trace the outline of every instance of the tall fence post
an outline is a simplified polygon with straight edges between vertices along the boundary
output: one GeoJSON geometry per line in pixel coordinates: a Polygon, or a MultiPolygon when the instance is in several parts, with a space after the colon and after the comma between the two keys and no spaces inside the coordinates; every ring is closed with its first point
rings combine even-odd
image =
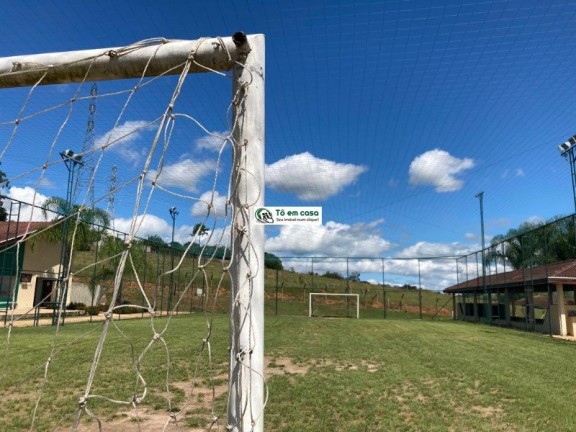
{"type": "Polygon", "coordinates": [[[418,269],[419,289],[419,319],[422,319],[423,317],[422,304],[422,293],[421,274],[420,263],[420,259],[418,259],[418,269]]]}
{"type": "Polygon", "coordinates": [[[384,259],[381,259],[382,275],[382,283],[383,303],[383,318],[386,319],[387,317],[386,297],[385,280],[385,263],[384,259]]]}

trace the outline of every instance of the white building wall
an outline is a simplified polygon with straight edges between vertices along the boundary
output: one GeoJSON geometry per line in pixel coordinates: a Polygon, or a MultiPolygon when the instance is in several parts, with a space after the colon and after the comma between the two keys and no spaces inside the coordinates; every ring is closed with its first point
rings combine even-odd
{"type": "Polygon", "coordinates": [[[39,278],[54,279],[58,278],[60,255],[60,243],[54,244],[38,240],[33,243],[26,242],[24,254],[24,259],[21,272],[24,276],[22,279],[26,280],[26,275],[31,275],[30,281],[24,281],[19,284],[17,299],[17,308],[32,308],[34,305],[34,301],[36,289],[36,284],[39,278]]]}

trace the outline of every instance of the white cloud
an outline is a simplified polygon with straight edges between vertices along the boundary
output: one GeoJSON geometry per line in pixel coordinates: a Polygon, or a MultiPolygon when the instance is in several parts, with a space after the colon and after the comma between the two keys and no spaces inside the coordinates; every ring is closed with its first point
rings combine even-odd
{"type": "MultiPolygon", "coordinates": [[[[7,195],[8,197],[32,205],[25,205],[24,203],[20,209],[19,219],[23,221],[44,221],[54,219],[57,215],[50,212],[47,214],[47,218],[44,217],[40,208],[44,203],[48,197],[38,192],[35,193],[35,189],[29,186],[21,187],[12,186],[9,190],[7,195]]],[[[17,219],[18,206],[16,204],[12,209],[11,219],[17,219]]],[[[10,200],[3,200],[3,205],[7,212],[10,212],[10,200]]]]}
{"type": "Polygon", "coordinates": [[[192,216],[197,217],[205,217],[207,213],[209,204],[212,204],[212,208],[210,214],[219,218],[224,217],[226,213],[226,209],[227,197],[219,194],[218,191],[214,191],[214,196],[211,191],[209,191],[204,193],[200,196],[198,201],[192,206],[191,211],[192,216]]]}
{"type": "MultiPolygon", "coordinates": [[[[172,227],[172,223],[157,216],[149,214],[137,216],[137,223],[142,223],[136,235],[138,238],[146,238],[152,235],[156,235],[160,237],[167,243],[171,242],[172,227]]],[[[207,220],[208,235],[194,241],[214,245],[229,246],[230,240],[230,226],[214,226],[207,220]]],[[[182,244],[193,240],[192,234],[194,226],[185,224],[176,227],[174,234],[174,240],[182,244]]],[[[127,218],[118,218],[113,221],[114,229],[120,232],[127,233],[130,231],[131,223],[131,219],[127,218]]]]}
{"type": "Polygon", "coordinates": [[[418,156],[411,162],[409,170],[410,184],[415,185],[432,185],[437,192],[453,192],[461,189],[463,185],[463,181],[456,176],[475,166],[474,160],[469,158],[459,159],[442,150],[434,149],[418,156]]]}
{"type": "Polygon", "coordinates": [[[451,243],[431,243],[422,241],[404,249],[396,254],[395,257],[404,258],[430,257],[445,256],[460,256],[479,250],[479,245],[462,244],[457,242],[451,243]]]}
{"type": "Polygon", "coordinates": [[[350,225],[329,221],[324,225],[311,227],[307,226],[289,225],[281,226],[279,235],[267,239],[265,249],[270,252],[280,254],[299,255],[334,256],[347,256],[351,257],[364,256],[380,256],[392,247],[390,242],[381,237],[381,233],[378,227],[383,221],[379,220],[369,223],[361,223],[350,225]]]}
{"type": "Polygon", "coordinates": [[[226,141],[226,137],[229,135],[229,131],[221,131],[219,132],[213,132],[213,135],[207,135],[197,139],[195,143],[198,150],[206,150],[214,152],[218,152],[222,147],[226,141]]]}
{"type": "Polygon", "coordinates": [[[515,173],[517,177],[525,177],[525,173],[523,169],[518,168],[515,173]]]}
{"type": "Polygon", "coordinates": [[[207,175],[215,172],[216,166],[216,162],[211,160],[197,161],[190,159],[185,159],[170,165],[165,165],[157,180],[158,171],[154,170],[149,170],[148,178],[156,182],[163,187],[177,187],[193,193],[198,192],[198,183],[207,175]]]}
{"type": "MultiPolygon", "coordinates": [[[[444,259],[437,258],[435,259],[425,259],[418,261],[418,259],[388,259],[384,261],[385,266],[386,282],[395,285],[402,285],[406,283],[413,285],[420,286],[424,289],[441,290],[457,283],[458,278],[456,272],[457,262],[454,258],[444,259]]],[[[462,259],[458,271],[461,276],[465,273],[466,267],[462,259]]]]}
{"type": "Polygon", "coordinates": [[[152,127],[147,121],[138,120],[134,121],[126,121],[118,126],[114,129],[108,131],[102,135],[97,137],[95,141],[95,148],[99,148],[108,144],[116,152],[124,159],[134,165],[138,165],[147,153],[147,147],[137,143],[142,137],[143,133],[152,127]]]}
{"type": "Polygon", "coordinates": [[[296,194],[299,199],[307,201],[325,200],[337,194],[345,187],[355,182],[360,174],[366,171],[367,167],[344,163],[340,163],[318,158],[306,152],[300,154],[289,156],[274,163],[266,166],[266,184],[274,190],[296,194]]]}
{"type": "MultiPolygon", "coordinates": [[[[138,237],[145,238],[151,235],[158,235],[166,239],[169,238],[171,231],[171,225],[163,219],[150,214],[140,215],[137,218],[137,223],[142,225],[136,234],[138,237]]],[[[113,225],[116,230],[126,233],[130,232],[130,230],[132,219],[128,218],[118,218],[114,220],[113,225]]]]}

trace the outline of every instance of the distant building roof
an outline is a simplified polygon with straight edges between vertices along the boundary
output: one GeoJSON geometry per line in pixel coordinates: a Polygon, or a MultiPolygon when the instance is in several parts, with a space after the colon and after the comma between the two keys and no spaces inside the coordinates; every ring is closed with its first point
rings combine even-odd
{"type": "Polygon", "coordinates": [[[5,221],[0,221],[0,244],[13,240],[22,238],[24,235],[29,234],[40,229],[45,228],[53,224],[50,222],[27,222],[5,221]]]}
{"type": "MultiPolygon", "coordinates": [[[[511,287],[522,287],[527,284],[536,285],[544,285],[548,283],[557,284],[576,284],[576,260],[571,260],[535,267],[522,269],[496,274],[486,275],[486,284],[487,288],[492,289],[511,287]]],[[[443,289],[445,293],[458,293],[479,291],[483,290],[483,279],[481,276],[443,289]]]]}

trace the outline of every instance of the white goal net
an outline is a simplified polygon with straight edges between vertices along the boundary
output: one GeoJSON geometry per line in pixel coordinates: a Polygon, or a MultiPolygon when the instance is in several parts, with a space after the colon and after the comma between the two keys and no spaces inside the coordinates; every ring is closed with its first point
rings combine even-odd
{"type": "Polygon", "coordinates": [[[205,38],[192,41],[152,39],[121,47],[74,52],[22,55],[0,59],[0,170],[0,190],[7,216],[0,224],[0,310],[3,320],[0,372],[0,386],[9,398],[21,401],[12,421],[4,427],[31,430],[263,430],[263,413],[266,396],[263,367],[263,227],[252,223],[252,214],[264,201],[264,36],[237,33],[232,37],[205,38]],[[229,336],[216,341],[215,321],[229,325],[229,336]],[[229,312],[229,319],[221,320],[216,312],[229,312]],[[49,326],[29,328],[30,323],[49,326]]]}
{"type": "Polygon", "coordinates": [[[335,293],[309,293],[309,317],[334,317],[359,318],[360,314],[360,298],[359,294],[335,293]]]}

